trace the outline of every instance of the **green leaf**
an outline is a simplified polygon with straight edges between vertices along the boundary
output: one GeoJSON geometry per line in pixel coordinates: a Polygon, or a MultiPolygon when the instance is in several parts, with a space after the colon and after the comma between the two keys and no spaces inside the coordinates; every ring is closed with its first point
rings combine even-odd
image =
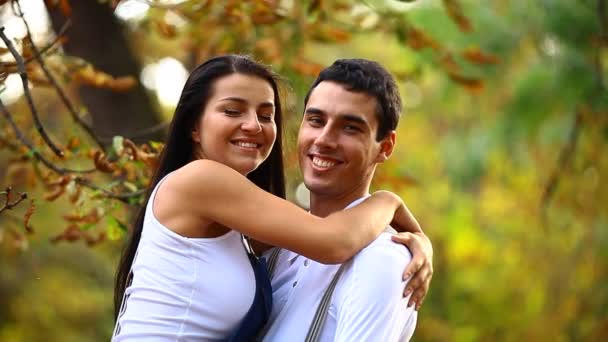
{"type": "Polygon", "coordinates": [[[121,136],[114,136],[112,141],[112,145],[113,149],[117,155],[121,155],[124,149],[123,145],[124,141],[124,138],[121,136]]]}
{"type": "Polygon", "coordinates": [[[128,231],[128,227],[123,223],[119,220],[113,216],[107,216],[107,233],[108,239],[113,241],[121,239],[125,235],[126,235],[128,231]]]}

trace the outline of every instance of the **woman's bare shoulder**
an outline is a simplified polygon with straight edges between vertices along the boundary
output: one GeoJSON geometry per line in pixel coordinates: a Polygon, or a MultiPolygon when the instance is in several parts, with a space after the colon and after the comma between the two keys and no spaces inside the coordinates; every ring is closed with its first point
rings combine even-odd
{"type": "Polygon", "coordinates": [[[221,190],[220,184],[229,184],[237,178],[245,178],[233,169],[221,163],[212,160],[202,159],[190,162],[176,170],[172,174],[165,182],[164,186],[171,192],[175,191],[185,195],[191,194],[193,192],[205,192],[212,193],[217,190],[221,190]]]}

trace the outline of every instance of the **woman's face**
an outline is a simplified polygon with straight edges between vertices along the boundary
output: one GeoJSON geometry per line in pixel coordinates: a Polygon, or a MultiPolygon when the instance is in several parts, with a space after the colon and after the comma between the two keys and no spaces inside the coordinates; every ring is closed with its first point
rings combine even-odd
{"type": "Polygon", "coordinates": [[[214,81],[212,95],[203,111],[192,132],[192,138],[196,144],[194,148],[195,157],[199,159],[210,159],[227,165],[245,175],[256,169],[269,155],[275,141],[277,132],[275,121],[275,112],[274,93],[270,84],[264,79],[254,76],[235,73],[218,79],[214,81]]]}

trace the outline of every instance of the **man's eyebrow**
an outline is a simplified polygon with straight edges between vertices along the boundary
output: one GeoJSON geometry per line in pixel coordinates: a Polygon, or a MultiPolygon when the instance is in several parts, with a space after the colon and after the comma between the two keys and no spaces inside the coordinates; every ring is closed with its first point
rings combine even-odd
{"type": "Polygon", "coordinates": [[[305,110],[305,114],[319,114],[321,115],[325,113],[323,110],[313,107],[307,107],[305,110]]]}
{"type": "Polygon", "coordinates": [[[353,122],[367,126],[369,126],[368,122],[362,117],[358,115],[352,114],[343,114],[338,116],[343,120],[353,122]]]}
{"type": "MultiPolygon", "coordinates": [[[[232,101],[244,104],[248,104],[249,102],[245,99],[238,97],[224,97],[226,98],[221,98],[220,101],[232,101]]],[[[269,101],[267,101],[260,104],[259,107],[273,107],[274,109],[274,103],[269,101]]]]}

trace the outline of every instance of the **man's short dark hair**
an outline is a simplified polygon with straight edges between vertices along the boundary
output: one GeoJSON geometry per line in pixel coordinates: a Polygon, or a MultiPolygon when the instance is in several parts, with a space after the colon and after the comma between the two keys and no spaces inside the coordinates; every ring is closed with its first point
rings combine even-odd
{"type": "Polygon", "coordinates": [[[387,136],[389,132],[396,129],[399,120],[401,109],[401,100],[398,88],[394,79],[386,69],[376,62],[363,59],[338,59],[330,66],[321,71],[319,75],[310,88],[305,98],[304,104],[306,105],[311,93],[317,85],[324,81],[334,82],[343,85],[346,90],[356,92],[363,92],[376,98],[378,105],[376,111],[377,118],[379,122],[376,140],[379,141],[387,136]]]}

